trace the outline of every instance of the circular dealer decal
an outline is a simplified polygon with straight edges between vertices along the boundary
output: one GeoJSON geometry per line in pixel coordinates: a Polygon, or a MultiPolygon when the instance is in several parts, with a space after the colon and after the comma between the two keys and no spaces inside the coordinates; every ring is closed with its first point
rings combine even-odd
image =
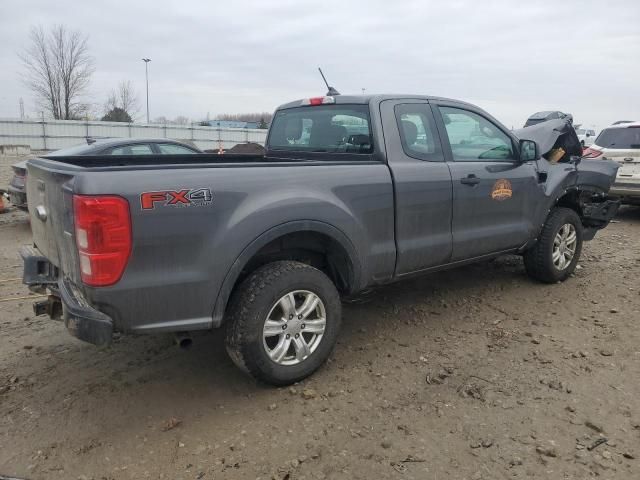
{"type": "Polygon", "coordinates": [[[498,179],[495,183],[491,192],[492,199],[499,201],[503,201],[508,199],[512,197],[512,187],[510,181],[506,179],[498,179]]]}

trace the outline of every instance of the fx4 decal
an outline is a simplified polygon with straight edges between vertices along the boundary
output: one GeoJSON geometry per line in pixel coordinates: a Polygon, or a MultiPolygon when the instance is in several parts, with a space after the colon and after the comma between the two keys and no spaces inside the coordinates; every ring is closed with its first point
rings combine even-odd
{"type": "Polygon", "coordinates": [[[165,206],[184,207],[208,205],[212,202],[213,196],[210,189],[201,188],[197,189],[184,189],[173,191],[159,191],[145,192],[140,195],[141,206],[143,210],[152,210],[157,206],[165,206]]]}

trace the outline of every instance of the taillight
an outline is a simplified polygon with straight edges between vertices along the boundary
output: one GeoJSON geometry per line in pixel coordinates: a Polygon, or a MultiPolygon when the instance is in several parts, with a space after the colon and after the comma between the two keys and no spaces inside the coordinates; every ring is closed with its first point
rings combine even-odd
{"type": "Polygon", "coordinates": [[[95,196],[74,195],[73,199],[76,243],[79,255],[81,275],[83,283],[90,286],[108,286],[117,283],[120,279],[125,269],[130,255],[132,243],[131,225],[129,205],[126,199],[116,196],[101,195],[95,196]]]}
{"type": "Polygon", "coordinates": [[[301,104],[304,105],[316,106],[321,105],[331,104],[335,104],[335,98],[331,96],[326,96],[322,97],[315,97],[307,99],[302,100],[301,104]]]}
{"type": "Polygon", "coordinates": [[[582,156],[584,158],[596,158],[602,155],[603,153],[602,151],[594,149],[590,147],[588,148],[587,148],[583,151],[582,156]]]}

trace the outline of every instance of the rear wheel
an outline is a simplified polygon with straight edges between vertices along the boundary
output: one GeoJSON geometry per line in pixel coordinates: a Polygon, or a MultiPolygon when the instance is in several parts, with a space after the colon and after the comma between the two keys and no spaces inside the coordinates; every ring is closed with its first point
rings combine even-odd
{"type": "Polygon", "coordinates": [[[576,212],[570,209],[557,207],[551,211],[543,227],[539,238],[536,244],[524,254],[524,262],[527,273],[533,278],[546,283],[553,283],[565,280],[575,269],[580,257],[582,246],[583,227],[580,219],[576,212]]]}
{"type": "Polygon", "coordinates": [[[242,369],[261,381],[275,385],[286,385],[300,380],[311,374],[326,361],[337,339],[341,318],[341,307],[339,294],[330,279],[321,271],[303,263],[290,261],[279,261],[264,266],[254,272],[240,285],[231,302],[227,323],[226,342],[227,351],[234,362],[242,369]]]}

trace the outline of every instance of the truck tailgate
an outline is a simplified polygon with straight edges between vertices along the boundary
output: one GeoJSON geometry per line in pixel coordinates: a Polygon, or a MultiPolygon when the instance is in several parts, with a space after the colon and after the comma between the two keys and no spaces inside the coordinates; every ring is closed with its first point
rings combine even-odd
{"type": "Polygon", "coordinates": [[[50,262],[61,270],[65,275],[73,280],[79,280],[78,258],[73,235],[73,197],[72,188],[74,176],[68,172],[63,173],[56,170],[52,167],[45,167],[37,161],[28,163],[27,192],[33,239],[35,246],[50,262]]]}

